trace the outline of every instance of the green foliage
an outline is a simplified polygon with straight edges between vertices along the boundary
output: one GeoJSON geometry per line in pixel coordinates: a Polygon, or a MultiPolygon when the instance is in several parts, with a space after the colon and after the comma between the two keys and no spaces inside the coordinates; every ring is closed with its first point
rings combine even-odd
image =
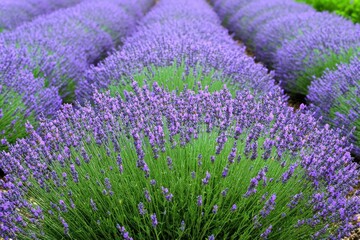
{"type": "Polygon", "coordinates": [[[119,94],[124,98],[123,91],[125,90],[129,92],[133,91],[131,84],[132,81],[137,82],[140,87],[146,85],[152,86],[152,83],[157,82],[159,86],[171,92],[172,91],[182,92],[186,89],[190,89],[197,93],[203,86],[207,86],[210,93],[221,90],[225,84],[227,88],[234,97],[237,89],[240,89],[234,84],[230,84],[231,79],[227,79],[221,76],[221,72],[212,70],[208,73],[203,73],[202,69],[199,65],[194,68],[187,69],[185,63],[177,64],[175,61],[171,66],[159,67],[152,66],[148,68],[144,68],[140,73],[132,75],[132,78],[125,77],[109,87],[110,91],[113,96],[119,94]]]}
{"type": "MultiPolygon", "coordinates": [[[[279,161],[274,160],[277,153],[274,149],[271,156],[266,162],[259,157],[254,160],[248,159],[243,153],[245,146],[246,133],[243,133],[238,142],[237,151],[243,159],[229,166],[229,173],[226,178],[222,177],[222,171],[228,164],[228,155],[233,147],[234,139],[228,141],[224,149],[219,155],[214,154],[218,128],[208,134],[204,126],[197,140],[192,141],[184,147],[178,146],[173,148],[171,143],[167,140],[165,152],[161,153],[159,159],[153,159],[153,153],[147,138],[144,142],[145,160],[150,168],[150,177],[145,179],[143,171],[136,167],[137,157],[132,138],[127,138],[124,134],[118,135],[118,141],[123,149],[120,153],[107,149],[113,149],[112,142],[97,144],[94,139],[84,143],[84,148],[92,157],[89,163],[85,162],[81,153],[71,148],[71,157],[65,166],[61,166],[57,160],[52,163],[51,168],[62,179],[63,172],[67,174],[67,181],[60,180],[62,186],[56,187],[52,179],[47,180],[47,190],[43,189],[35,181],[30,194],[33,203],[41,207],[45,215],[42,227],[34,227],[33,231],[37,233],[44,231],[45,235],[42,239],[122,239],[116,225],[124,226],[134,239],[205,239],[213,233],[217,239],[259,239],[260,235],[270,224],[274,227],[269,239],[306,239],[317,230],[307,226],[295,227],[297,220],[312,217],[312,210],[307,205],[307,199],[312,193],[310,185],[302,176],[301,168],[296,169],[294,175],[299,175],[285,183],[281,183],[281,176],[289,168],[289,163],[298,160],[285,153],[283,160],[289,161],[285,168],[281,167],[279,161]],[[255,194],[247,198],[243,197],[247,190],[251,179],[266,166],[268,167],[267,178],[275,178],[265,187],[260,183],[255,194]],[[259,217],[261,227],[254,227],[254,220],[272,194],[276,194],[276,208],[265,218],[259,217]],[[75,166],[79,176],[79,183],[72,182],[69,162],[75,162],[76,158],[80,159],[80,166],[75,166]],[[293,195],[302,192],[305,196],[295,208],[291,209],[286,206],[291,200],[293,195]],[[51,207],[51,203],[58,204],[60,199],[64,201],[67,207],[66,213],[51,207]],[[109,190],[103,193],[105,178],[111,179],[113,195],[109,194],[109,190]],[[119,153],[123,159],[123,173],[119,173],[116,161],[119,153]],[[167,201],[162,191],[162,186],[168,189],[173,195],[172,201],[167,201]],[[69,226],[69,236],[64,235],[64,229],[58,217],[63,218],[69,226]],[[155,212],[159,223],[154,229],[150,217],[155,212]],[[139,214],[138,205],[142,201],[146,210],[146,215],[139,214]],[[211,175],[208,185],[201,183],[208,170],[211,175]],[[93,210],[90,205],[90,198],[96,203],[97,211],[93,210]],[[151,201],[147,201],[144,194],[145,189],[150,193],[151,201]],[[197,205],[197,196],[202,196],[203,206],[197,205]],[[167,156],[173,160],[172,168],[168,167],[167,156]],[[213,213],[213,205],[218,205],[218,213],[213,213]],[[185,230],[181,230],[181,221],[185,222],[185,230]],[[151,179],[156,179],[156,185],[149,184],[151,179]],[[237,204],[237,210],[231,211],[233,204],[237,204]],[[213,164],[210,159],[213,155],[217,155],[213,164]],[[71,209],[71,200],[76,205],[71,209]],[[226,197],[221,193],[227,189],[226,197]],[[195,171],[195,179],[191,176],[195,171]],[[49,214],[50,209],[54,214],[49,214]]],[[[266,136],[257,140],[260,146],[266,136]]],[[[262,156],[263,150],[259,147],[258,156],[262,156]]]]}
{"type": "MultiPolygon", "coordinates": [[[[7,89],[3,86],[0,92],[0,101],[1,111],[2,117],[0,117],[0,139],[4,138],[10,143],[14,143],[18,139],[23,137],[27,135],[25,124],[28,121],[36,126],[35,118],[33,114],[28,112],[27,108],[22,101],[22,96],[13,91],[7,89]]],[[[5,150],[8,146],[0,144],[0,150],[5,150]]]]}
{"type": "Polygon", "coordinates": [[[316,9],[319,11],[325,11],[334,12],[345,17],[350,19],[355,23],[359,23],[360,21],[360,0],[297,0],[300,2],[304,2],[311,5],[316,9]]]}

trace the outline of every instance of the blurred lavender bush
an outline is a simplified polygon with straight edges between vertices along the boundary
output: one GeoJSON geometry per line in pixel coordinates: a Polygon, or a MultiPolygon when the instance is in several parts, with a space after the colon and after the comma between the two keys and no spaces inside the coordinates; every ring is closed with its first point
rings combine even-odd
{"type": "Polygon", "coordinates": [[[43,77],[46,81],[46,86],[54,86],[59,88],[60,94],[65,102],[71,102],[75,98],[74,93],[77,83],[87,68],[101,59],[113,48],[122,42],[124,38],[132,31],[137,20],[147,9],[153,1],[149,0],[145,1],[131,1],[113,0],[111,1],[87,1],[70,8],[60,10],[48,15],[40,17],[32,22],[24,24],[13,31],[4,33],[3,32],[2,36],[6,45],[18,48],[23,49],[30,60],[30,64],[28,68],[32,70],[35,77],[43,77]]]}
{"type": "Polygon", "coordinates": [[[182,62],[188,70],[197,66],[206,74],[214,70],[216,75],[222,75],[225,80],[241,89],[250,89],[261,94],[278,88],[274,85],[273,74],[268,72],[261,64],[255,64],[252,58],[246,55],[244,47],[239,45],[228,36],[227,30],[220,26],[220,21],[207,3],[200,1],[189,1],[181,2],[171,1],[169,2],[159,2],[154,10],[150,11],[144,18],[139,25],[136,32],[126,40],[122,48],[88,71],[83,80],[79,85],[76,95],[81,97],[82,102],[94,89],[105,88],[114,82],[118,82],[126,76],[131,79],[131,74],[142,72],[144,67],[161,66],[171,66],[176,62],[179,66],[182,62]]]}
{"type": "Polygon", "coordinates": [[[327,68],[334,69],[338,63],[349,62],[350,58],[360,50],[359,38],[360,30],[359,26],[352,24],[351,22],[333,14],[325,13],[317,13],[310,7],[302,3],[297,3],[290,0],[256,0],[244,2],[217,0],[211,1],[227,27],[234,32],[236,36],[246,43],[250,49],[254,51],[256,58],[265,63],[271,68],[275,70],[275,77],[280,84],[286,91],[292,95],[306,95],[313,76],[320,77],[327,68]]]}
{"type": "Polygon", "coordinates": [[[11,30],[24,23],[33,19],[38,16],[48,14],[61,8],[70,7],[79,3],[83,0],[2,0],[0,3],[0,32],[4,30],[11,30]]]}

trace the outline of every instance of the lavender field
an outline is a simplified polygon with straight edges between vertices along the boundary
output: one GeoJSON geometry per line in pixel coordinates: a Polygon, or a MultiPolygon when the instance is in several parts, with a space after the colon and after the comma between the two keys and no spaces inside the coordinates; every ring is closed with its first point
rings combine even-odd
{"type": "Polygon", "coordinates": [[[341,12],[323,11],[330,0],[321,2],[321,8],[290,0],[6,0],[0,0],[0,239],[40,239],[49,240],[72,239],[122,239],[126,240],[149,239],[189,239],[200,240],[239,239],[243,240],[360,239],[360,28],[355,11],[341,5],[341,12]]]}

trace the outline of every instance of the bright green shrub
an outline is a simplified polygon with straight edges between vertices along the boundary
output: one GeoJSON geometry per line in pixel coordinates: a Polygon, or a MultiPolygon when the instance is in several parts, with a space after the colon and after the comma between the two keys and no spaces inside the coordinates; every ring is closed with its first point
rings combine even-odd
{"type": "Polygon", "coordinates": [[[297,1],[304,2],[305,2],[312,5],[313,7],[319,11],[327,11],[334,12],[350,19],[355,23],[359,23],[360,21],[360,1],[358,0],[299,0],[297,1]]]}

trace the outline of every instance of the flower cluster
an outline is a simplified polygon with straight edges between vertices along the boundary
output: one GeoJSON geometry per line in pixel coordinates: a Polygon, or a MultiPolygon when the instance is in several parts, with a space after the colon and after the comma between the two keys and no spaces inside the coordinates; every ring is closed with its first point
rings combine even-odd
{"type": "Polygon", "coordinates": [[[23,23],[31,20],[36,17],[40,15],[48,14],[61,8],[64,8],[72,6],[81,2],[83,0],[25,0],[3,0],[0,4],[0,30],[10,30],[15,28],[23,23]]]}
{"type": "MultiPolygon", "coordinates": [[[[59,88],[61,97],[67,102],[73,100],[74,89],[87,68],[101,59],[110,50],[120,43],[125,36],[133,29],[135,24],[143,10],[142,8],[150,4],[139,5],[139,3],[145,1],[123,1],[114,0],[110,1],[85,1],[73,7],[59,10],[48,15],[42,16],[31,22],[22,25],[14,30],[2,34],[2,39],[7,46],[14,47],[20,47],[25,53],[30,61],[28,66],[23,66],[23,68],[31,69],[36,77],[40,76],[46,78],[46,86],[54,86],[59,88]]],[[[154,2],[150,0],[146,2],[154,2]]]]}
{"type": "Polygon", "coordinates": [[[86,74],[86,78],[79,85],[76,95],[85,98],[90,96],[94,88],[105,88],[114,82],[120,82],[125,76],[129,76],[151,66],[168,66],[175,63],[179,64],[184,63],[187,69],[200,66],[204,75],[215,69],[218,75],[231,79],[231,84],[236,86],[240,89],[253,89],[262,93],[276,89],[272,75],[262,65],[254,63],[253,59],[246,55],[244,46],[240,46],[228,35],[227,30],[221,27],[219,20],[208,4],[202,1],[172,1],[168,2],[160,1],[155,8],[146,15],[135,33],[126,40],[121,50],[116,52],[86,74]]]}
{"type": "Polygon", "coordinates": [[[345,19],[334,14],[325,13],[316,13],[314,9],[307,5],[302,3],[297,3],[291,0],[258,0],[243,2],[234,1],[212,0],[213,4],[223,18],[229,19],[225,22],[230,30],[234,31],[237,37],[244,41],[255,52],[258,57],[275,70],[276,78],[285,90],[294,95],[306,95],[313,76],[320,77],[326,68],[335,68],[337,63],[346,62],[360,49],[360,45],[358,40],[360,36],[360,27],[345,19]],[[228,14],[225,12],[231,7],[228,14]]]}
{"type": "Polygon", "coordinates": [[[314,80],[309,88],[308,100],[319,117],[322,117],[323,121],[337,127],[343,128],[344,133],[347,134],[351,133],[351,138],[354,145],[354,153],[358,156],[360,156],[360,87],[359,77],[360,71],[360,62],[357,57],[354,57],[349,64],[344,64],[338,65],[336,70],[331,71],[329,70],[321,77],[314,80]]]}

